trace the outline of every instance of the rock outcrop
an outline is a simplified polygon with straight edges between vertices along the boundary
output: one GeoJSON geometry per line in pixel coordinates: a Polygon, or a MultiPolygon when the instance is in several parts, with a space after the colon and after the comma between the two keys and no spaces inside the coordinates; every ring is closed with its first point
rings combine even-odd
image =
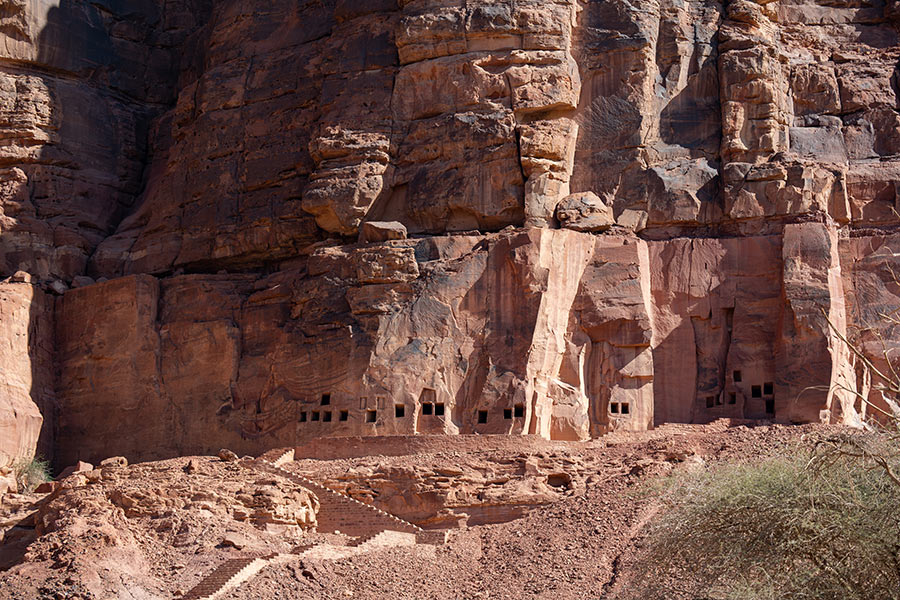
{"type": "Polygon", "coordinates": [[[883,403],[871,379],[839,338],[848,332],[878,365],[895,337],[889,316],[897,301],[895,236],[900,189],[899,35],[896,2],[654,0],[640,4],[554,0],[326,2],[157,0],[125,5],[13,1],[0,16],[0,100],[5,140],[0,176],[0,275],[30,272],[34,284],[6,283],[0,337],[19,375],[9,377],[0,405],[2,457],[32,452],[42,414],[62,464],[114,454],[151,459],[230,447],[245,453],[319,436],[437,433],[529,434],[568,441],[673,422],[706,422],[720,417],[858,423],[867,414],[856,392],[883,403]]]}

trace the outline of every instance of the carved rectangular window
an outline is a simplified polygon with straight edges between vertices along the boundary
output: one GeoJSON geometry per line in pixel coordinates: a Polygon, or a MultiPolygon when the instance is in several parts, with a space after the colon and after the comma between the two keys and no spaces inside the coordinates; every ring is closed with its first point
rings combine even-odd
{"type": "Polygon", "coordinates": [[[765,401],[765,409],[767,414],[775,415],[775,402],[774,398],[767,398],[765,401]]]}
{"type": "Polygon", "coordinates": [[[396,404],[398,405],[395,405],[395,418],[404,418],[405,416],[405,405],[400,404],[396,404]]]}
{"type": "Polygon", "coordinates": [[[320,412],[318,411],[313,411],[311,415],[311,420],[314,422],[320,421],[320,412]]]}
{"type": "Polygon", "coordinates": [[[445,407],[444,403],[438,403],[436,404],[435,405],[435,416],[444,416],[445,412],[445,407]]]}
{"type": "Polygon", "coordinates": [[[626,415],[630,414],[630,404],[627,402],[622,402],[621,405],[621,413],[622,415],[626,415]]]}
{"type": "Polygon", "coordinates": [[[525,412],[525,408],[523,404],[517,404],[514,408],[514,416],[517,418],[524,418],[525,412]]]}
{"type": "Polygon", "coordinates": [[[762,396],[762,387],[758,385],[753,385],[751,388],[751,396],[754,398],[761,398],[762,396]]]}
{"type": "Polygon", "coordinates": [[[505,420],[512,420],[513,416],[513,410],[508,408],[503,411],[505,420]]]}
{"type": "Polygon", "coordinates": [[[331,404],[331,394],[322,394],[321,399],[321,406],[327,406],[331,404]]]}
{"type": "Polygon", "coordinates": [[[299,417],[299,421],[302,422],[307,422],[307,412],[305,411],[301,411],[299,417]]]}
{"type": "Polygon", "coordinates": [[[375,423],[377,419],[377,411],[375,410],[367,410],[366,413],[366,423],[375,423]]]}
{"type": "Polygon", "coordinates": [[[736,383],[740,383],[742,380],[742,375],[741,371],[737,370],[736,369],[733,373],[733,381],[736,383]]]}
{"type": "Polygon", "coordinates": [[[348,421],[349,417],[349,411],[347,410],[341,410],[339,414],[339,421],[344,422],[348,421]]]}
{"type": "Polygon", "coordinates": [[[613,402],[611,403],[610,404],[610,413],[615,415],[620,414],[620,404],[617,402],[613,402]]]}
{"type": "Polygon", "coordinates": [[[732,392],[729,394],[729,398],[728,403],[732,405],[736,404],[736,393],[732,392]]]}
{"type": "Polygon", "coordinates": [[[323,413],[323,422],[331,422],[332,420],[332,413],[331,411],[327,411],[323,413]]]}
{"type": "Polygon", "coordinates": [[[434,405],[431,403],[426,403],[422,404],[422,414],[425,415],[432,415],[434,412],[434,405]]]}
{"type": "Polygon", "coordinates": [[[764,395],[769,396],[773,395],[774,393],[774,383],[772,382],[766,382],[764,385],[764,395]]]}
{"type": "Polygon", "coordinates": [[[487,423],[488,416],[488,412],[485,410],[479,410],[477,413],[477,421],[479,424],[483,424],[487,423]]]}

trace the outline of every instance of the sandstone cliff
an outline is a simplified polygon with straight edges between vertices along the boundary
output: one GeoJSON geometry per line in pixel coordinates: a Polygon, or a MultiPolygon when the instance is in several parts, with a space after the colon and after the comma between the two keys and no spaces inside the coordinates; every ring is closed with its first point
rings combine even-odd
{"type": "Polygon", "coordinates": [[[223,445],[253,451],[319,436],[433,433],[536,434],[553,439],[585,439],[615,429],[645,429],[664,422],[705,422],[719,417],[856,423],[867,412],[854,393],[870,394],[870,382],[828,324],[853,335],[876,361],[899,339],[882,315],[900,307],[896,270],[900,149],[898,5],[885,0],[656,0],[640,3],[567,0],[326,2],[149,0],[136,3],[6,0],[0,23],[0,97],[5,159],[0,172],[0,271],[27,271],[39,285],[2,283],[4,364],[11,374],[0,400],[0,426],[14,432],[0,456],[31,452],[42,413],[61,463],[116,453],[140,459],[210,451],[223,445]]]}

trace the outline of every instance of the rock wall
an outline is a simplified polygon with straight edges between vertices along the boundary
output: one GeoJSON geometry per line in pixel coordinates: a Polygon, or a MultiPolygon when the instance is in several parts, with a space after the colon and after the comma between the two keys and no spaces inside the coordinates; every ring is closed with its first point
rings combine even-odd
{"type": "Polygon", "coordinates": [[[37,449],[47,458],[52,452],[52,430],[54,415],[53,338],[53,301],[39,289],[25,282],[17,283],[0,283],[0,360],[3,366],[0,384],[0,467],[8,465],[18,459],[30,459],[37,449]]]}
{"type": "Polygon", "coordinates": [[[56,298],[55,316],[37,307],[56,349],[52,405],[59,462],[116,453],[150,459],[230,446],[248,452],[318,436],[433,433],[535,434],[552,439],[586,439],[613,430],[732,417],[856,423],[867,414],[855,391],[882,403],[870,379],[838,337],[847,332],[888,370],[880,344],[891,346],[894,254],[900,175],[900,43],[896,3],[879,0],[656,0],[640,3],[569,0],[380,0],[376,2],[148,0],[136,3],[9,0],[0,19],[0,95],[5,159],[0,167],[0,273],[27,271],[56,298]]]}

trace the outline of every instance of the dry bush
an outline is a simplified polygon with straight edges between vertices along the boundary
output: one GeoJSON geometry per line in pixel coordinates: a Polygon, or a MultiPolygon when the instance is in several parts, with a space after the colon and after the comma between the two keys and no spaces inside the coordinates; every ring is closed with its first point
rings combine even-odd
{"type": "MultiPolygon", "coordinates": [[[[662,515],[652,524],[634,569],[647,575],[621,597],[649,599],[793,600],[900,600],[900,488],[881,463],[882,450],[894,443],[886,433],[860,433],[852,443],[876,450],[877,460],[865,455],[835,452],[830,442],[815,445],[814,453],[801,449],[754,464],[732,464],[676,477],[662,496],[662,515]]],[[[897,457],[891,454],[890,471],[900,467],[897,457]]]]}
{"type": "Polygon", "coordinates": [[[31,492],[39,485],[44,482],[51,480],[49,462],[40,458],[28,459],[22,458],[15,461],[11,465],[19,490],[31,492]]]}

